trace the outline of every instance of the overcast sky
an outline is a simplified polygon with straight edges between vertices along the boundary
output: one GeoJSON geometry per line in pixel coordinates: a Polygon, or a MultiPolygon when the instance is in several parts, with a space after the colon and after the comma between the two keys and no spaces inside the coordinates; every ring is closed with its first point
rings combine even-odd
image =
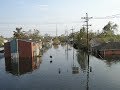
{"type": "MultiPolygon", "coordinates": [[[[80,28],[84,23],[81,17],[84,17],[87,12],[91,18],[92,16],[93,18],[98,17],[103,17],[110,16],[118,14],[120,14],[120,0],[0,0],[0,34],[6,37],[8,37],[12,36],[13,32],[14,31],[16,27],[18,27],[22,26],[24,31],[28,31],[30,29],[39,29],[41,33],[42,34],[43,34],[47,33],[51,35],[55,35],[56,27],[56,25],[57,23],[58,35],[62,34],[67,30],[68,30],[70,34],[71,31],[70,30],[72,27],[72,25],[74,29],[75,27],[75,31],[79,31],[80,28]]],[[[102,30],[103,26],[109,22],[107,21],[111,21],[120,25],[120,18],[112,18],[114,19],[93,19],[89,20],[89,23],[92,25],[89,30],[97,31],[98,30],[102,30]]],[[[117,17],[119,17],[120,15],[117,15],[117,17]]]]}

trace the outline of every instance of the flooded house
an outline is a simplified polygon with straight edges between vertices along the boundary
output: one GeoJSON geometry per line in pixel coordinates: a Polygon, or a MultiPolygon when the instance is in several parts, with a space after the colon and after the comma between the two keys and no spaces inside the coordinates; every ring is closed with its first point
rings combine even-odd
{"type": "Polygon", "coordinates": [[[5,62],[6,70],[8,71],[12,69],[12,70],[14,70],[13,68],[16,68],[17,65],[18,68],[22,68],[26,70],[27,69],[28,71],[27,67],[32,68],[32,70],[36,68],[36,63],[38,58],[36,57],[41,55],[40,49],[41,51],[42,46],[41,43],[38,43],[24,40],[14,39],[9,42],[5,43],[4,48],[5,53],[4,54],[5,58],[5,62]],[[11,68],[9,68],[10,66],[11,68]],[[13,67],[14,66],[16,67],[13,67]]]}
{"type": "Polygon", "coordinates": [[[38,43],[30,41],[15,39],[14,39],[9,42],[5,43],[4,47],[5,51],[5,57],[13,57],[11,58],[18,57],[31,57],[40,55],[40,49],[42,49],[42,44],[40,43],[38,43]]]}
{"type": "Polygon", "coordinates": [[[97,38],[92,38],[94,39],[91,39],[89,43],[90,45],[90,49],[93,55],[96,55],[101,47],[103,42],[102,43],[101,39],[97,38]]]}
{"type": "Polygon", "coordinates": [[[98,43],[97,41],[97,44],[93,43],[91,44],[91,48],[92,54],[99,57],[100,56],[101,57],[102,56],[103,57],[107,57],[115,55],[113,56],[118,55],[120,55],[120,42],[110,42],[98,43]]]}
{"type": "Polygon", "coordinates": [[[104,45],[102,45],[102,46],[99,50],[100,55],[104,57],[106,57],[112,55],[120,55],[120,42],[107,42],[109,43],[104,43],[104,45]]]}

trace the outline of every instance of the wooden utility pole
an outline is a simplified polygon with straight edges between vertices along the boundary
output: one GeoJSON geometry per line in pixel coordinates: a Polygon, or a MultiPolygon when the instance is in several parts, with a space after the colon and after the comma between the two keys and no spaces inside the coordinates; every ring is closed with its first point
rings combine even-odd
{"type": "MultiPolygon", "coordinates": [[[[74,29],[72,26],[72,29],[69,30],[72,30],[72,46],[74,46],[74,37],[73,33],[74,29]]],[[[73,68],[74,66],[74,47],[73,48],[73,68]]]]}
{"type": "Polygon", "coordinates": [[[87,46],[88,58],[88,65],[87,78],[87,86],[86,90],[89,90],[89,34],[88,36],[89,31],[88,33],[89,26],[92,26],[88,24],[89,19],[93,18],[92,17],[88,17],[88,14],[86,12],[86,17],[82,17],[81,19],[85,19],[86,25],[83,26],[86,26],[87,32],[87,46]]]}
{"type": "Polygon", "coordinates": [[[73,34],[74,28],[72,27],[73,28],[69,30],[72,30],[72,37],[74,43],[74,35],[73,34]]]}
{"type": "Polygon", "coordinates": [[[87,52],[89,52],[89,34],[88,36],[89,31],[88,33],[89,26],[92,26],[88,24],[89,19],[93,18],[92,17],[88,17],[88,13],[86,13],[86,17],[82,17],[81,19],[85,19],[86,25],[84,25],[82,26],[86,26],[87,32],[87,52]]]}

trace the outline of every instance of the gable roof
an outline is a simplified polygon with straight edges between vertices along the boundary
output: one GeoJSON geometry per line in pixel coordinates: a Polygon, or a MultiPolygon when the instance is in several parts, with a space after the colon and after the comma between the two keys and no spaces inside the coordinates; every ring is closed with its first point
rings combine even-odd
{"type": "Polygon", "coordinates": [[[100,39],[102,38],[96,38],[98,37],[91,39],[89,43],[90,43],[91,47],[95,47],[100,45],[104,42],[100,39]]]}
{"type": "Polygon", "coordinates": [[[120,42],[109,42],[107,43],[103,43],[102,46],[101,44],[99,49],[100,51],[107,50],[115,50],[120,49],[120,42]]]}

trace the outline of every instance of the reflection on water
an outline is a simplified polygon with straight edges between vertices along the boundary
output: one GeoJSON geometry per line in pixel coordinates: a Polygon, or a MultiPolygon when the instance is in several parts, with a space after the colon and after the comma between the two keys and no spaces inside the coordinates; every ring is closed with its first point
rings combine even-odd
{"type": "Polygon", "coordinates": [[[29,58],[25,57],[27,58],[20,58],[22,57],[16,58],[14,58],[14,60],[10,58],[7,58],[6,56],[5,61],[5,67],[6,71],[13,74],[14,75],[18,76],[24,74],[28,72],[31,72],[36,69],[40,67],[41,62],[41,58],[39,57],[35,57],[31,58],[33,57],[29,58]]]}
{"type": "Polygon", "coordinates": [[[0,60],[4,58],[4,53],[0,53],[0,60]]]}
{"type": "Polygon", "coordinates": [[[6,57],[0,60],[0,81],[1,79],[0,86],[0,90],[2,89],[9,90],[19,90],[17,89],[23,90],[27,90],[25,89],[32,90],[120,90],[120,77],[119,79],[120,74],[119,69],[120,71],[120,64],[119,60],[116,61],[112,59],[100,59],[95,57],[91,55],[88,56],[87,54],[79,50],[73,49],[71,46],[67,45],[58,45],[56,50],[53,45],[53,47],[48,50],[46,50],[41,58],[36,57],[32,58],[19,58],[19,60],[10,60],[10,58],[6,58],[6,57]],[[112,62],[111,67],[109,67],[107,62],[112,62]],[[15,77],[19,75],[20,76],[21,74],[21,77],[15,77]],[[19,61],[20,62],[15,62],[15,61],[19,61]],[[8,72],[10,73],[6,73],[6,71],[8,72]],[[31,71],[36,70],[33,72],[31,71]],[[12,73],[13,75],[9,74],[12,73]],[[49,62],[52,61],[52,63],[49,62]]]}
{"type": "Polygon", "coordinates": [[[54,49],[58,49],[59,47],[59,45],[53,45],[54,49]]]}
{"type": "Polygon", "coordinates": [[[88,58],[86,53],[80,50],[77,52],[77,60],[80,65],[82,71],[86,70],[88,65],[88,58]]]}
{"type": "MultiPolygon", "coordinates": [[[[72,54],[73,58],[73,62],[72,69],[72,74],[78,74],[80,69],[79,70],[79,66],[78,66],[74,63],[75,61],[75,49],[73,47],[73,56],[72,54]]],[[[68,49],[67,48],[67,50],[68,50],[68,49]]]]}
{"type": "Polygon", "coordinates": [[[109,67],[113,66],[112,65],[112,64],[116,64],[120,62],[120,55],[108,55],[106,56],[101,56],[97,58],[100,58],[101,60],[105,60],[104,61],[108,66],[109,67]]]}
{"type": "Polygon", "coordinates": [[[113,55],[111,56],[105,57],[103,58],[105,62],[108,66],[109,67],[113,66],[112,65],[112,64],[116,64],[120,62],[120,56],[118,55],[113,55]]]}
{"type": "Polygon", "coordinates": [[[78,74],[79,72],[79,67],[73,66],[72,69],[72,74],[78,74]]]}

